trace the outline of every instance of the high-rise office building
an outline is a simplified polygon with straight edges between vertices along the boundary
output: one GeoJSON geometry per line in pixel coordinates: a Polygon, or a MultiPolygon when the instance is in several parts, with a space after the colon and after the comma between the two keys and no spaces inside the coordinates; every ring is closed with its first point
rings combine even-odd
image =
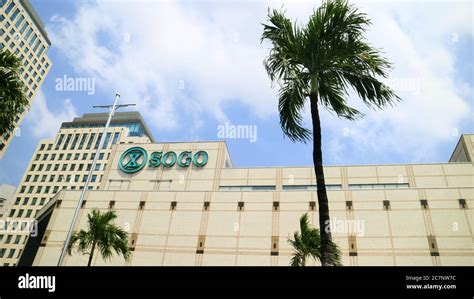
{"type": "MultiPolygon", "coordinates": [[[[55,138],[40,141],[19,185],[15,194],[9,211],[4,214],[4,229],[0,234],[0,265],[15,265],[29,234],[21,226],[34,218],[37,212],[44,206],[61,190],[78,190],[82,189],[93,160],[108,116],[106,112],[96,114],[85,114],[81,117],[76,118],[71,122],[64,122],[55,138]]],[[[104,144],[101,149],[96,166],[93,173],[89,189],[94,190],[98,189],[101,183],[103,174],[107,164],[112,147],[118,143],[145,143],[153,141],[153,137],[138,112],[121,112],[115,114],[108,130],[104,144]]]]}
{"type": "MultiPolygon", "coordinates": [[[[24,84],[24,92],[31,103],[50,69],[52,64],[46,53],[51,44],[42,22],[31,5],[28,0],[0,0],[0,49],[6,49],[17,56],[21,60],[22,64],[20,71],[20,77],[24,84]]],[[[3,136],[0,136],[0,159],[2,158],[8,147],[12,139],[15,135],[20,124],[29,107],[20,114],[16,116],[15,123],[16,129],[12,132],[7,133],[3,136]]]]}
{"type": "Polygon", "coordinates": [[[2,218],[5,211],[7,211],[11,203],[11,201],[15,192],[16,188],[17,187],[6,184],[1,184],[0,187],[0,218],[2,218]]]}

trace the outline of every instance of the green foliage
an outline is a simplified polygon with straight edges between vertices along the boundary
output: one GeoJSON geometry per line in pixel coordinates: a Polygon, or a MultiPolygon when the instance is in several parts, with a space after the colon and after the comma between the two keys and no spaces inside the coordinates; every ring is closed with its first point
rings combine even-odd
{"type": "Polygon", "coordinates": [[[326,1],[312,13],[306,26],[301,26],[285,17],[284,13],[276,10],[269,11],[269,24],[263,24],[262,41],[267,40],[272,44],[269,55],[264,62],[266,70],[273,84],[277,83],[280,87],[279,95],[279,105],[280,123],[284,134],[292,140],[305,142],[311,138],[311,131],[304,127],[302,114],[307,98],[312,96],[317,99],[319,104],[339,117],[352,120],[362,117],[362,113],[347,104],[348,89],[352,89],[367,106],[373,108],[382,108],[399,100],[398,96],[380,81],[381,77],[385,78],[392,65],[382,56],[380,51],[374,48],[365,41],[364,34],[370,22],[366,14],[360,12],[346,1],[338,0],[336,1],[326,1]]]}
{"type": "Polygon", "coordinates": [[[130,256],[130,250],[128,246],[128,233],[113,223],[117,216],[114,210],[101,213],[99,210],[95,209],[88,215],[88,230],[82,230],[72,236],[67,249],[68,254],[71,255],[73,247],[77,244],[77,251],[81,253],[90,255],[89,265],[96,248],[98,250],[104,260],[108,260],[112,257],[112,249],[118,254],[123,256],[127,261],[130,256]]]}
{"type": "MultiPolygon", "coordinates": [[[[305,266],[308,259],[312,258],[318,261],[321,259],[321,246],[320,233],[319,229],[310,227],[307,213],[306,213],[300,217],[300,232],[296,231],[294,234],[294,239],[289,238],[288,241],[293,248],[293,253],[290,262],[290,266],[305,266]]],[[[332,251],[331,263],[335,266],[342,266],[341,260],[341,253],[336,243],[331,242],[330,244],[332,251]]]]}
{"type": "Polygon", "coordinates": [[[20,115],[28,106],[28,99],[23,91],[24,85],[20,78],[19,71],[21,64],[21,60],[16,57],[7,50],[0,50],[0,136],[12,132],[15,126],[16,117],[20,115]]]}

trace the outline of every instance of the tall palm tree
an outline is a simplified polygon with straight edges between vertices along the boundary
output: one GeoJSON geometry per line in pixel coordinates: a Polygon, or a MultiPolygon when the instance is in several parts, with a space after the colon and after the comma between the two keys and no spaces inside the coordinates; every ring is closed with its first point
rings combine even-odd
{"type": "Polygon", "coordinates": [[[295,142],[313,140],[313,161],[317,184],[317,188],[322,255],[321,260],[323,267],[332,265],[331,237],[328,201],[324,178],[321,139],[321,129],[319,112],[320,106],[342,118],[354,120],[364,115],[346,104],[349,86],[368,107],[382,108],[399,100],[398,96],[381,82],[377,78],[386,77],[391,65],[379,52],[365,41],[364,36],[365,31],[370,22],[367,16],[345,1],[325,1],[310,17],[306,26],[295,25],[278,10],[269,11],[269,24],[263,24],[262,41],[267,40],[273,45],[264,63],[268,74],[273,84],[277,83],[280,87],[279,94],[279,106],[280,124],[285,135],[295,142]],[[312,131],[304,127],[302,111],[309,100],[312,123],[312,131]]]}
{"type": "MultiPolygon", "coordinates": [[[[289,264],[292,266],[305,266],[308,259],[311,258],[321,261],[321,242],[319,229],[310,227],[307,214],[306,213],[300,217],[300,232],[296,231],[294,234],[294,239],[288,239],[288,242],[292,245],[294,252],[289,264]]],[[[335,243],[331,242],[330,245],[333,253],[331,256],[331,263],[336,266],[342,266],[340,259],[340,251],[338,247],[335,243]]]]}
{"type": "Polygon", "coordinates": [[[20,79],[19,70],[21,66],[21,60],[7,50],[0,50],[0,136],[12,132],[15,126],[16,117],[24,111],[28,105],[28,99],[23,91],[24,84],[20,79]]]}
{"type": "Polygon", "coordinates": [[[67,249],[69,255],[72,255],[72,249],[75,243],[78,242],[77,250],[83,254],[89,254],[88,266],[90,267],[96,247],[104,260],[110,259],[112,255],[112,250],[121,255],[128,261],[130,254],[130,250],[128,246],[128,233],[114,224],[113,220],[117,218],[116,212],[112,210],[102,213],[99,210],[95,209],[90,213],[88,215],[88,231],[82,230],[72,236],[67,249]]]}

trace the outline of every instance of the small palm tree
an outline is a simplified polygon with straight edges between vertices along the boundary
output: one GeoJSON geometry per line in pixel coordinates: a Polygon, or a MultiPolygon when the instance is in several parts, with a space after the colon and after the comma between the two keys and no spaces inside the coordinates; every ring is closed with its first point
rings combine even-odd
{"type": "Polygon", "coordinates": [[[117,218],[116,212],[112,210],[102,213],[95,208],[92,212],[88,214],[88,231],[82,230],[72,236],[67,249],[68,254],[71,255],[74,244],[78,242],[77,249],[80,253],[89,255],[88,266],[91,266],[91,264],[95,250],[98,249],[103,259],[106,260],[111,258],[113,249],[118,254],[123,256],[127,261],[130,256],[130,250],[128,246],[128,233],[113,223],[113,220],[117,218]]]}
{"type": "MultiPolygon", "coordinates": [[[[297,231],[294,234],[294,239],[288,239],[288,241],[292,246],[294,250],[290,263],[291,266],[305,266],[308,259],[312,258],[317,261],[321,261],[321,246],[319,229],[310,227],[307,214],[305,213],[300,219],[300,229],[301,233],[297,231]]],[[[341,254],[339,248],[335,243],[331,242],[332,256],[331,263],[336,266],[342,266],[340,259],[341,254]]]]}
{"type": "Polygon", "coordinates": [[[378,51],[367,43],[364,38],[365,29],[371,23],[367,16],[345,1],[325,1],[310,17],[309,21],[305,27],[294,24],[279,11],[269,11],[269,24],[263,24],[264,30],[261,39],[270,41],[272,45],[269,56],[265,59],[265,66],[272,83],[277,83],[280,87],[279,96],[279,106],[280,124],[284,134],[294,142],[299,141],[304,142],[313,139],[313,163],[316,176],[321,245],[321,261],[323,266],[331,266],[332,254],[329,208],[323,169],[321,128],[319,111],[320,106],[342,118],[353,120],[363,116],[361,112],[349,106],[346,101],[350,87],[368,107],[382,108],[399,100],[398,96],[381,82],[377,77],[386,77],[391,65],[378,51]],[[312,130],[304,127],[302,112],[309,101],[312,124],[312,130]]]}
{"type": "Polygon", "coordinates": [[[0,50],[0,136],[12,132],[15,127],[16,118],[25,110],[28,105],[28,99],[23,91],[24,85],[20,78],[19,70],[21,66],[21,60],[7,50],[0,50]]]}

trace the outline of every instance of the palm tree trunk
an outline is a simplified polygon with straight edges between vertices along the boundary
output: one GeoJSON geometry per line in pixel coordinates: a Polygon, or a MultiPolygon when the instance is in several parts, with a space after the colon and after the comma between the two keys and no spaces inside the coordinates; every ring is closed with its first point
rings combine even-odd
{"type": "Polygon", "coordinates": [[[88,264],[87,266],[90,267],[91,265],[91,261],[92,263],[93,256],[95,249],[96,243],[94,242],[92,246],[91,252],[89,257],[88,264]]]}
{"type": "Polygon", "coordinates": [[[321,260],[322,266],[333,266],[331,259],[332,254],[330,245],[332,238],[329,224],[330,220],[327,194],[323,169],[322,153],[321,130],[317,96],[317,95],[310,95],[311,112],[313,128],[313,160],[317,185],[317,191],[319,211],[319,219],[321,242],[321,260]]]}

